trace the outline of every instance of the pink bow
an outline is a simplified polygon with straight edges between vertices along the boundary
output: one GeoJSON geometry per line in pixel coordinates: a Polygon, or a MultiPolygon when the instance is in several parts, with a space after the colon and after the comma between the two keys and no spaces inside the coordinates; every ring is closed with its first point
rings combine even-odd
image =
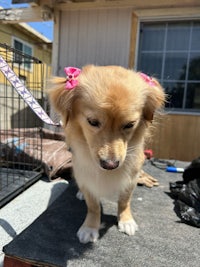
{"type": "Polygon", "coordinates": [[[143,80],[149,84],[151,86],[156,86],[156,82],[154,81],[153,81],[152,77],[150,77],[147,75],[143,73],[140,73],[140,75],[143,79],[143,80]]]}
{"type": "Polygon", "coordinates": [[[65,68],[64,69],[64,70],[67,76],[66,79],[66,89],[70,90],[75,88],[78,84],[78,82],[77,78],[81,72],[82,71],[78,68],[72,67],[67,67],[65,68]]]}

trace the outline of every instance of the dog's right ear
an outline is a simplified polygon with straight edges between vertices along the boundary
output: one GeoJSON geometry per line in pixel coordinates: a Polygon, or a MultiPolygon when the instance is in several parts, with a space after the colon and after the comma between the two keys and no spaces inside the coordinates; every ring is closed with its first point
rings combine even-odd
{"type": "Polygon", "coordinates": [[[54,109],[62,116],[62,120],[63,126],[67,126],[66,125],[69,119],[70,114],[72,111],[72,107],[75,96],[74,90],[66,90],[66,78],[56,77],[51,80],[51,83],[50,88],[47,92],[51,104],[54,109]]]}

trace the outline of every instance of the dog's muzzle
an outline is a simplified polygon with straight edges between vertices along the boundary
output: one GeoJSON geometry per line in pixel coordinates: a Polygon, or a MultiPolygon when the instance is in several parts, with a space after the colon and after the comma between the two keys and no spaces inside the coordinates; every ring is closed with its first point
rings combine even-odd
{"type": "Polygon", "coordinates": [[[115,160],[100,160],[100,164],[103,169],[110,170],[116,169],[119,165],[119,161],[115,160]]]}

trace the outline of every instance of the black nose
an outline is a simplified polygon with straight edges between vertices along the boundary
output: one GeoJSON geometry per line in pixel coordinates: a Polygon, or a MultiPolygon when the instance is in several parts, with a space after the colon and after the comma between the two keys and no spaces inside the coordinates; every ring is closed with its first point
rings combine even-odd
{"type": "Polygon", "coordinates": [[[116,169],[119,165],[119,161],[115,160],[100,160],[100,164],[102,168],[109,170],[116,169]]]}

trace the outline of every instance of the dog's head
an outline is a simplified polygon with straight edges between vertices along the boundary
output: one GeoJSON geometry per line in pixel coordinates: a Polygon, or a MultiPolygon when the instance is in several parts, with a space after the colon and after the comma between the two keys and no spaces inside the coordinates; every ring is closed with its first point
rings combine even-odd
{"type": "Polygon", "coordinates": [[[61,78],[55,78],[54,87],[49,92],[50,99],[54,107],[62,116],[62,120],[67,133],[67,138],[76,140],[86,144],[89,150],[89,152],[101,168],[109,170],[118,168],[122,165],[128,153],[138,146],[143,144],[144,134],[145,130],[150,122],[152,122],[155,110],[161,108],[164,102],[165,96],[162,88],[156,80],[130,70],[117,66],[98,66],[88,65],[83,68],[78,78],[78,84],[73,90],[66,90],[65,79],[61,78]]]}

